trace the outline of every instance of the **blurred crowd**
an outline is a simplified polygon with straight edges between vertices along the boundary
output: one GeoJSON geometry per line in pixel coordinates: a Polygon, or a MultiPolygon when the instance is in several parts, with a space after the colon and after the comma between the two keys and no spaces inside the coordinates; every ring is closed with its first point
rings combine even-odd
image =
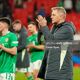
{"type": "Polygon", "coordinates": [[[67,14],[68,17],[67,18],[68,21],[72,21],[75,25],[77,29],[78,32],[80,30],[79,28],[80,24],[80,20],[76,20],[79,18],[80,18],[80,12],[79,14],[80,10],[80,6],[79,3],[80,5],[80,0],[40,0],[42,1],[36,0],[5,0],[7,1],[3,0],[0,0],[0,14],[1,18],[3,16],[7,16],[11,18],[12,20],[13,21],[17,19],[20,19],[21,21],[26,27],[27,29],[28,22],[33,21],[35,21],[36,16],[39,14],[41,14],[45,16],[48,21],[49,29],[51,26],[51,21],[50,17],[51,7],[60,6],[61,8],[61,6],[65,8],[68,13],[67,14]]]}

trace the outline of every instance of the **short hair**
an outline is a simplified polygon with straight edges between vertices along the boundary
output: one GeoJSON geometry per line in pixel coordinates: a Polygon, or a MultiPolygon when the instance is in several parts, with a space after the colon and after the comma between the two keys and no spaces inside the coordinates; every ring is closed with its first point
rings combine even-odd
{"type": "Polygon", "coordinates": [[[56,10],[60,12],[58,13],[61,13],[65,15],[65,19],[66,17],[66,11],[64,7],[53,7],[52,6],[51,11],[56,10]]]}
{"type": "Polygon", "coordinates": [[[9,29],[11,25],[11,19],[7,17],[2,17],[1,19],[0,17],[0,22],[6,23],[8,26],[9,29]]]}
{"type": "Polygon", "coordinates": [[[28,23],[28,25],[32,24],[32,25],[36,26],[36,23],[32,21],[28,23]]]}
{"type": "Polygon", "coordinates": [[[15,20],[12,24],[12,25],[17,24],[22,22],[19,20],[15,20]]]}

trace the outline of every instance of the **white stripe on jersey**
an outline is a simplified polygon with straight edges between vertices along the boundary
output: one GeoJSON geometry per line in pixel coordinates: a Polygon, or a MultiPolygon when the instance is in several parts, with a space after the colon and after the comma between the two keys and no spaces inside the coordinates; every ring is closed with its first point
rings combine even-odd
{"type": "Polygon", "coordinates": [[[15,43],[13,44],[18,43],[18,41],[14,41],[11,43],[15,43]]]}

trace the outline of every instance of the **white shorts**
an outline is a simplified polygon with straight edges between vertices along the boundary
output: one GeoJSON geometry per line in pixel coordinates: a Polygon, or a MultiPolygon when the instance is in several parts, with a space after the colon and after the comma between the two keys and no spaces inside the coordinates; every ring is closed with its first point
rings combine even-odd
{"type": "Polygon", "coordinates": [[[15,80],[15,73],[1,73],[0,76],[0,80],[15,80]]]}
{"type": "Polygon", "coordinates": [[[40,69],[42,62],[42,60],[37,60],[36,62],[30,63],[30,70],[32,73],[34,69],[35,71],[35,69],[38,70],[40,69]]]}

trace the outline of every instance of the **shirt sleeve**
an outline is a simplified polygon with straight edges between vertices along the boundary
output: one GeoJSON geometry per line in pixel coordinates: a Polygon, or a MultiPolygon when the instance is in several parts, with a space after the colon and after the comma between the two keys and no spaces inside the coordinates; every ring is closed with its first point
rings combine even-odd
{"type": "Polygon", "coordinates": [[[18,45],[18,40],[16,35],[14,34],[13,33],[10,37],[10,46],[13,47],[19,46],[18,45]]]}

